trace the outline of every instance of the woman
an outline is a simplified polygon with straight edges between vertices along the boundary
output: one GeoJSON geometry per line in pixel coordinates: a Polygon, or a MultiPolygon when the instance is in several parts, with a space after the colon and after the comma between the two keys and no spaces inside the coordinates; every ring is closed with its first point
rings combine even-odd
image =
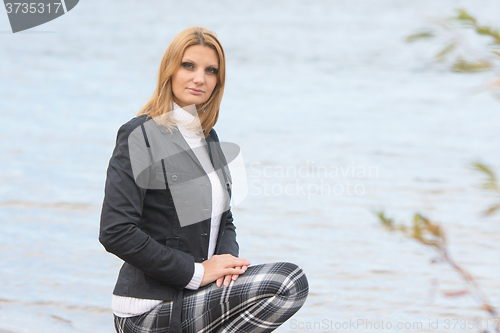
{"type": "Polygon", "coordinates": [[[119,128],[115,148],[108,167],[99,238],[105,249],[125,261],[120,271],[113,294],[113,308],[116,332],[271,332],[301,308],[308,294],[308,284],[304,272],[295,264],[282,262],[250,266],[250,261],[237,256],[239,249],[229,203],[231,192],[231,180],[226,160],[213,127],[217,120],[225,82],[225,58],[223,48],[213,32],[200,27],[191,27],[177,35],[166,50],[161,63],[156,91],[137,116],[119,128]]]}

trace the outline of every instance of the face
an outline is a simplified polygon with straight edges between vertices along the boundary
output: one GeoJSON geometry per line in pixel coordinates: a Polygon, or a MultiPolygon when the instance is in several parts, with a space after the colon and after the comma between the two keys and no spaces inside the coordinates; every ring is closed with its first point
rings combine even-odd
{"type": "Polygon", "coordinates": [[[172,76],[172,83],[173,99],[175,103],[182,107],[193,104],[201,104],[207,101],[210,97],[217,83],[218,61],[218,56],[216,52],[209,47],[200,45],[193,45],[186,49],[182,58],[180,66],[172,76]]]}

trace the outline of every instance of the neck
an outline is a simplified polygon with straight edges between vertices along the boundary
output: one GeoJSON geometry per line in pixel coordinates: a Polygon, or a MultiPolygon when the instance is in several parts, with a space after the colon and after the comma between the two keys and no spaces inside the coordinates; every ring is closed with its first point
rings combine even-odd
{"type": "Polygon", "coordinates": [[[200,121],[196,113],[194,116],[191,112],[194,110],[196,112],[196,107],[194,105],[190,105],[182,108],[174,102],[174,109],[170,112],[172,112],[172,116],[175,120],[179,128],[184,135],[200,137],[203,133],[201,126],[200,121]]]}

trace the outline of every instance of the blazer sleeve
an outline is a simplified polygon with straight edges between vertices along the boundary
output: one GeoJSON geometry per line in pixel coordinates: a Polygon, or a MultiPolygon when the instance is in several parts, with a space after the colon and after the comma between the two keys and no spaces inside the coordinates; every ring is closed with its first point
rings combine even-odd
{"type": "MultiPolygon", "coordinates": [[[[99,241],[107,251],[114,254],[126,262],[150,276],[178,289],[184,288],[190,281],[194,273],[194,257],[182,251],[164,246],[156,241],[138,227],[142,215],[143,203],[147,190],[137,185],[133,174],[129,152],[128,139],[131,132],[138,126],[136,121],[131,121],[120,128],[117,136],[116,145],[108,166],[104,198],[101,215],[100,224],[99,241]]],[[[147,154],[145,158],[150,158],[147,154]]]]}

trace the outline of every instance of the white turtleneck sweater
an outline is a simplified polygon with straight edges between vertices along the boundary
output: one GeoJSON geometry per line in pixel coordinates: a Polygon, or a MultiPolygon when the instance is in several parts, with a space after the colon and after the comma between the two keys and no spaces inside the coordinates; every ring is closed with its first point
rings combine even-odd
{"type": "MultiPolygon", "coordinates": [[[[180,132],[188,144],[195,154],[209,178],[212,190],[212,209],[209,246],[207,256],[209,260],[214,254],[221,217],[225,204],[225,200],[229,200],[227,192],[221,183],[217,174],[214,169],[210,160],[203,135],[197,133],[202,133],[199,119],[183,109],[174,102],[174,108],[172,112],[180,132]],[[194,149],[203,145],[205,149],[194,149]],[[195,127],[195,130],[190,128],[195,127]]],[[[113,295],[112,300],[112,309],[114,314],[119,317],[129,317],[139,315],[149,311],[162,302],[161,300],[140,299],[136,298],[113,295]]],[[[194,263],[195,269],[192,279],[185,288],[195,290],[199,288],[204,274],[204,266],[200,263],[194,263]]]]}

